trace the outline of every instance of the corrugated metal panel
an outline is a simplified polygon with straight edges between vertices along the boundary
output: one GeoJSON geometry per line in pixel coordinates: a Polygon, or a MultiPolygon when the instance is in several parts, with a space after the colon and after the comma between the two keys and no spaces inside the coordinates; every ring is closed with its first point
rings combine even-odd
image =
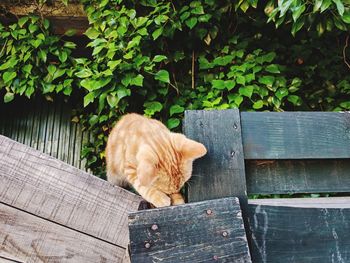
{"type": "Polygon", "coordinates": [[[4,135],[21,143],[25,144],[50,155],[74,166],[80,169],[85,170],[86,161],[81,159],[80,155],[84,141],[89,140],[90,136],[88,131],[83,131],[81,125],[71,122],[71,105],[60,99],[50,102],[42,99],[28,100],[19,99],[8,104],[0,103],[0,134],[4,135]]]}

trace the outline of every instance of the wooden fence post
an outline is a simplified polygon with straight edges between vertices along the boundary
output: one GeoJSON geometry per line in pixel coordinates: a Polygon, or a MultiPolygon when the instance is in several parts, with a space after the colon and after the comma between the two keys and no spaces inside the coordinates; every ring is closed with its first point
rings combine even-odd
{"type": "Polygon", "coordinates": [[[183,130],[186,136],[192,139],[202,143],[206,146],[208,151],[207,155],[200,159],[194,162],[193,174],[188,186],[188,201],[192,202],[225,197],[235,196],[239,197],[244,216],[247,210],[247,197],[245,173],[244,158],[241,131],[240,112],[236,109],[229,110],[193,111],[186,111],[184,121],[183,130]]]}

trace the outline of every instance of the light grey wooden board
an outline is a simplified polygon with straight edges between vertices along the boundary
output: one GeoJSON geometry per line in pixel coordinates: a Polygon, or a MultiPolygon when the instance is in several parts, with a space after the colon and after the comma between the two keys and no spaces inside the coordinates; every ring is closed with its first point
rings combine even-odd
{"type": "Polygon", "coordinates": [[[350,197],[323,197],[319,198],[281,198],[259,199],[248,199],[249,204],[256,205],[280,206],[290,207],[317,208],[350,208],[350,197]]]}
{"type": "Polygon", "coordinates": [[[298,262],[307,263],[325,263],[334,262],[341,263],[350,262],[350,241],[349,237],[350,229],[350,208],[344,208],[341,200],[340,208],[329,208],[327,203],[324,208],[321,201],[317,207],[291,207],[286,204],[280,203],[284,206],[249,204],[248,211],[248,216],[251,235],[252,237],[250,250],[252,257],[253,263],[294,263],[298,262]]]}
{"type": "Polygon", "coordinates": [[[238,110],[225,110],[219,111],[213,110],[211,111],[186,111],[183,127],[186,136],[204,144],[209,152],[206,155],[194,163],[193,173],[188,190],[188,197],[189,201],[198,201],[232,196],[236,196],[240,197],[241,206],[244,208],[246,201],[246,188],[244,158],[241,136],[241,130],[239,112],[238,110]]]}
{"type": "Polygon", "coordinates": [[[7,258],[15,257],[24,262],[83,262],[90,263],[122,262],[125,251],[123,248],[117,246],[90,236],[32,215],[9,206],[0,203],[0,256],[7,258]]]}
{"type": "Polygon", "coordinates": [[[125,248],[128,242],[127,214],[132,211],[137,211],[141,198],[121,188],[113,186],[107,182],[73,167],[38,151],[13,141],[0,135],[0,201],[17,208],[101,239],[125,248]]]}
{"type": "MultiPolygon", "coordinates": [[[[241,117],[242,131],[245,159],[323,159],[350,158],[350,112],[242,112],[241,117]]],[[[226,129],[231,129],[228,124],[226,129]]]]}
{"type": "Polygon", "coordinates": [[[247,188],[248,194],[280,194],[303,193],[319,193],[350,192],[350,159],[333,159],[321,160],[317,159],[315,160],[246,160],[246,172],[247,188]]]}
{"type": "Polygon", "coordinates": [[[234,262],[238,263],[251,262],[238,198],[224,198],[222,199],[212,200],[158,209],[145,210],[129,214],[130,242],[131,259],[133,263],[164,262],[168,263],[189,262],[234,262]]]}

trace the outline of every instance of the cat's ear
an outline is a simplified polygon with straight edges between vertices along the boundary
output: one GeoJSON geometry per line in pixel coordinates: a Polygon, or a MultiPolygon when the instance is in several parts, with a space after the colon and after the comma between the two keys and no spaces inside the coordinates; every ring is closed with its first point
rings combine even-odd
{"type": "Polygon", "coordinates": [[[175,139],[175,143],[178,148],[179,151],[183,154],[184,158],[189,159],[195,159],[199,158],[203,156],[207,153],[207,151],[206,147],[202,144],[193,140],[186,138],[184,135],[180,134],[176,134],[174,133],[173,135],[175,139]]]}

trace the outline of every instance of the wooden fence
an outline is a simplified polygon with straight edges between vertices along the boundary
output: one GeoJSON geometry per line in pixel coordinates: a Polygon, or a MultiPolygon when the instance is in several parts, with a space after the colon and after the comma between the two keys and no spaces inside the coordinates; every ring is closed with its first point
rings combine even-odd
{"type": "MultiPolygon", "coordinates": [[[[350,197],[321,198],[267,199],[247,200],[248,194],[305,193],[343,193],[347,196],[350,191],[350,113],[293,112],[275,113],[240,112],[236,110],[219,111],[189,111],[185,114],[184,131],[187,136],[205,144],[209,154],[195,162],[190,186],[187,190],[188,202],[193,202],[235,196],[239,197],[250,248],[252,262],[350,262],[350,201],[350,197]]],[[[47,260],[82,262],[82,257],[86,254],[91,262],[120,262],[127,243],[125,235],[126,214],[137,209],[140,199],[129,193],[61,162],[0,136],[0,257],[22,262],[27,261],[39,262],[43,258],[47,260]],[[62,228],[66,231],[62,238],[56,239],[62,228]],[[83,240],[77,244],[71,244],[74,239],[83,240]],[[35,228],[37,220],[41,227],[35,228]]],[[[139,212],[130,218],[131,228],[146,229],[144,233],[149,234],[151,221],[145,219],[151,218],[165,224],[169,218],[181,223],[183,219],[194,220],[197,209],[187,210],[185,205],[180,216],[176,217],[175,209],[139,212]],[[140,222],[146,222],[144,226],[136,224],[136,216],[140,222]],[[171,217],[167,211],[173,211],[171,217]]],[[[143,238],[138,240],[136,234],[131,237],[135,241],[132,252],[137,254],[152,251],[153,255],[169,257],[169,253],[160,253],[157,249],[170,249],[170,244],[160,238],[177,235],[172,223],[155,233],[164,246],[152,246],[149,250],[143,238]],[[136,244],[144,244],[141,250],[136,244]]],[[[209,259],[203,257],[200,262],[216,260],[220,262],[232,262],[220,253],[209,259]]],[[[186,248],[195,239],[186,237],[173,244],[186,248]]],[[[220,215],[237,210],[234,206],[226,211],[219,203],[212,208],[221,210],[220,215]]],[[[239,228],[227,224],[228,229],[241,233],[239,228]]],[[[249,262],[250,257],[245,254],[241,262],[249,262]]],[[[224,239],[218,239],[215,244],[222,246],[224,239]]],[[[179,259],[184,250],[177,250],[179,259]]],[[[58,152],[63,149],[58,142],[58,152]]],[[[203,223],[201,227],[214,225],[203,223]]],[[[192,254],[187,254],[191,258],[197,258],[192,254]]],[[[194,207],[201,207],[201,202],[194,207]]]]}

